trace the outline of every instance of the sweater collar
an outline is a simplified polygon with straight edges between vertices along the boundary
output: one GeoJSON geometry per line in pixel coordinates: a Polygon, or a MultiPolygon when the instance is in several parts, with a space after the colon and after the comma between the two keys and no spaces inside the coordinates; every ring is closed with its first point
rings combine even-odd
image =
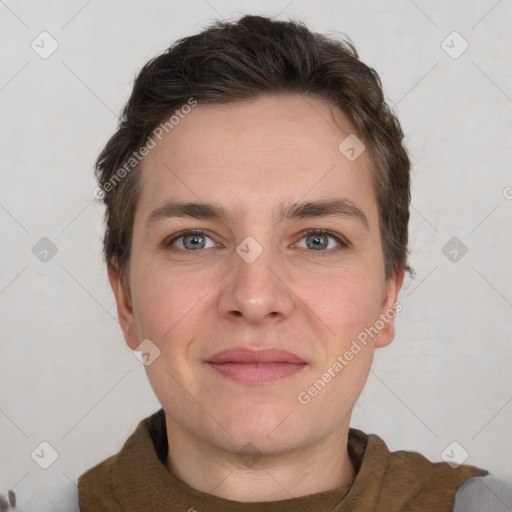
{"type": "MultiPolygon", "coordinates": [[[[398,452],[390,453],[386,445],[377,435],[365,433],[354,428],[349,429],[347,448],[356,472],[355,479],[351,485],[305,496],[270,502],[242,502],[229,500],[196,490],[180,480],[165,467],[168,447],[164,411],[162,409],[140,422],[135,432],[125,443],[111,472],[112,493],[125,510],[140,510],[156,512],[164,512],[177,510],[233,512],[275,512],[308,510],[340,512],[351,510],[367,511],[381,509],[382,503],[420,503],[424,496],[436,495],[444,501],[436,510],[449,510],[457,487],[469,477],[487,474],[484,470],[465,465],[462,471],[453,470],[445,463],[432,463],[416,452],[398,452]]],[[[406,510],[401,507],[391,510],[406,510]]]]}

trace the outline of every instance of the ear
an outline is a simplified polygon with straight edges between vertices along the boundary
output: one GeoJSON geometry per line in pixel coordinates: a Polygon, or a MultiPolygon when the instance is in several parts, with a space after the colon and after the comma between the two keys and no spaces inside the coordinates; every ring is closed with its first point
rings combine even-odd
{"type": "Polygon", "coordinates": [[[108,264],[108,276],[116,300],[119,323],[122,329],[126,344],[134,351],[139,345],[137,326],[130,294],[130,291],[125,289],[122,282],[117,262],[113,259],[108,264]]]}
{"type": "Polygon", "coordinates": [[[384,323],[384,327],[381,328],[375,338],[375,347],[378,348],[384,347],[390,344],[393,340],[395,335],[394,324],[394,320],[396,315],[402,308],[401,304],[397,304],[397,298],[403,282],[405,270],[403,265],[396,267],[395,272],[387,281],[383,300],[381,307],[379,319],[384,323]]]}

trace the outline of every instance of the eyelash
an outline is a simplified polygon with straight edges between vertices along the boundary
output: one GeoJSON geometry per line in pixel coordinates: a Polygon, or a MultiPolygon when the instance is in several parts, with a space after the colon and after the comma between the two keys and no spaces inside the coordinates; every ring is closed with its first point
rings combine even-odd
{"type": "MultiPolygon", "coordinates": [[[[342,236],[332,231],[326,229],[310,228],[305,231],[299,240],[299,241],[311,235],[326,235],[334,239],[341,247],[327,250],[325,249],[317,251],[311,249],[310,251],[314,253],[331,254],[340,250],[350,247],[351,244],[342,236]]],[[[165,247],[169,248],[178,240],[186,236],[196,235],[205,236],[211,239],[211,238],[205,231],[197,230],[184,230],[176,235],[170,240],[164,243],[165,247]]],[[[193,253],[197,251],[179,249],[180,251],[193,253]]]]}

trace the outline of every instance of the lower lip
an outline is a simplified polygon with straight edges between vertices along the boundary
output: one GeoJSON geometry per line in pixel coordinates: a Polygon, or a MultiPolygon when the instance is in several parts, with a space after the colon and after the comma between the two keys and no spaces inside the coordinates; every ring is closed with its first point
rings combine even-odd
{"type": "Polygon", "coordinates": [[[223,375],[236,381],[244,383],[259,384],[273,382],[295,374],[301,371],[307,365],[303,363],[212,363],[207,363],[214,369],[223,375]]]}

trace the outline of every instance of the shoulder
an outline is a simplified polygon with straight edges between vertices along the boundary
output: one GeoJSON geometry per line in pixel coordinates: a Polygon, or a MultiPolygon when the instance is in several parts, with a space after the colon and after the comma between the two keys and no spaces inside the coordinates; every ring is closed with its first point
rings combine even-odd
{"type": "Polygon", "coordinates": [[[91,468],[79,477],[78,482],[78,496],[81,512],[101,512],[104,510],[109,510],[109,512],[122,512],[119,503],[115,499],[112,490],[112,470],[118,458],[118,453],[108,458],[91,468]]]}
{"type": "Polygon", "coordinates": [[[455,503],[454,512],[479,512],[483,510],[495,512],[512,510],[512,483],[503,480],[492,474],[486,476],[470,478],[459,487],[455,496],[455,503]]]}
{"type": "Polygon", "coordinates": [[[78,480],[78,495],[80,507],[82,512],[102,512],[106,510],[110,512],[120,512],[124,509],[116,498],[116,491],[118,486],[115,482],[115,472],[119,470],[123,465],[124,458],[133,452],[135,446],[143,435],[147,419],[143,419],[139,424],[136,430],[127,438],[119,452],[107,458],[81,475],[78,480]]]}
{"type": "Polygon", "coordinates": [[[469,479],[489,475],[487,470],[473,466],[464,464],[454,467],[444,461],[440,462],[433,462],[419,452],[402,450],[390,452],[384,441],[374,433],[365,435],[361,432],[354,432],[352,436],[352,444],[358,451],[353,453],[363,454],[362,463],[359,470],[358,476],[372,480],[378,480],[378,510],[429,511],[453,511],[455,496],[459,488],[469,479]]]}
{"type": "Polygon", "coordinates": [[[161,463],[159,457],[165,458],[166,453],[165,420],[162,408],[152,415],[140,421],[135,431],[127,438],[119,452],[109,457],[85,472],[78,478],[78,496],[81,512],[120,512],[127,509],[123,504],[133,498],[126,496],[132,493],[136,483],[140,483],[142,478],[144,484],[150,485],[150,479],[148,475],[156,465],[160,470],[161,463]],[[157,443],[161,453],[156,453],[154,443],[157,443]]]}

